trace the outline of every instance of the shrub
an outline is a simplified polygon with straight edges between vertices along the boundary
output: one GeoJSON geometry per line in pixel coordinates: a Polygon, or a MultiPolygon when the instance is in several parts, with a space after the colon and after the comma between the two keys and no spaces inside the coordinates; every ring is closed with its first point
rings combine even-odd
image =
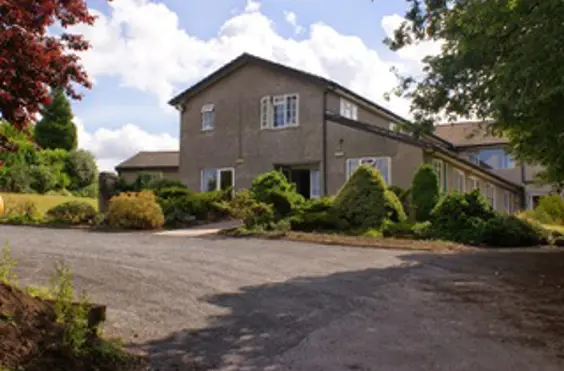
{"type": "Polygon", "coordinates": [[[248,190],[238,191],[230,202],[224,201],[221,204],[226,211],[234,218],[242,220],[245,226],[248,230],[261,229],[270,229],[275,221],[274,208],[270,205],[256,200],[252,192],[248,190]]]}
{"type": "Polygon", "coordinates": [[[404,238],[413,236],[412,224],[405,222],[406,221],[400,222],[394,222],[390,220],[386,220],[383,225],[382,229],[382,233],[384,237],[397,237],[404,238]]]}
{"type": "Polygon", "coordinates": [[[439,201],[440,188],[438,175],[431,165],[423,165],[418,170],[414,177],[412,186],[411,197],[411,202],[415,212],[415,219],[420,222],[429,220],[432,211],[439,201]]]}
{"type": "Polygon", "coordinates": [[[73,190],[77,190],[90,185],[96,181],[98,174],[98,169],[94,157],[90,152],[82,150],[75,151],[71,151],[68,155],[65,168],[71,180],[71,184],[68,186],[73,190]]]}
{"type": "Polygon", "coordinates": [[[412,227],[412,233],[414,237],[421,239],[427,239],[431,237],[431,230],[432,226],[431,222],[427,221],[428,222],[423,222],[414,224],[412,227]]]}
{"type": "Polygon", "coordinates": [[[378,171],[372,167],[364,165],[359,167],[339,192],[334,203],[334,207],[338,216],[349,223],[352,228],[357,229],[380,228],[386,216],[385,199],[385,183],[382,177],[378,171]]]}
{"type": "Polygon", "coordinates": [[[168,179],[157,179],[150,181],[148,185],[148,188],[153,190],[155,191],[168,188],[180,188],[187,189],[187,188],[181,181],[168,179]]]}
{"type": "Polygon", "coordinates": [[[411,208],[411,189],[407,189],[405,190],[399,186],[391,185],[388,188],[388,190],[392,191],[397,197],[400,201],[406,214],[409,215],[411,208]]]}
{"type": "Polygon", "coordinates": [[[54,189],[57,184],[57,179],[51,171],[49,167],[42,165],[38,166],[33,166],[30,171],[31,183],[30,185],[33,190],[39,193],[43,194],[54,189]]]}
{"type": "Polygon", "coordinates": [[[407,220],[407,216],[405,212],[402,204],[399,199],[394,192],[390,191],[391,190],[386,190],[384,195],[385,197],[385,206],[387,219],[391,220],[391,221],[396,223],[400,222],[404,222],[407,220]]]}
{"type": "Polygon", "coordinates": [[[290,214],[304,204],[305,200],[303,196],[296,192],[295,184],[289,182],[281,172],[274,170],[260,175],[252,182],[251,189],[252,195],[257,201],[272,205],[277,215],[281,218],[290,214]]]}
{"type": "Polygon", "coordinates": [[[564,200],[561,196],[557,195],[553,195],[551,196],[546,196],[541,198],[538,205],[535,210],[535,213],[540,215],[547,216],[550,224],[564,224],[564,200]]]}
{"type": "Polygon", "coordinates": [[[349,229],[348,223],[344,220],[338,217],[334,211],[330,210],[325,210],[323,211],[319,211],[300,213],[290,218],[291,229],[297,231],[309,232],[320,231],[341,231],[349,229]]]}
{"type": "Polygon", "coordinates": [[[5,191],[9,192],[22,193],[28,193],[32,190],[31,187],[31,173],[30,168],[26,165],[17,165],[6,168],[1,175],[0,182],[0,188],[5,191]]]}
{"type": "Polygon", "coordinates": [[[193,195],[192,191],[191,193],[187,188],[178,187],[174,186],[174,187],[163,188],[159,188],[154,191],[155,195],[161,200],[167,200],[179,198],[181,197],[193,195]]]}
{"type": "Polygon", "coordinates": [[[537,208],[533,210],[524,210],[517,214],[518,217],[522,219],[526,219],[526,220],[539,222],[543,224],[551,224],[553,223],[552,218],[544,209],[537,208]]]}
{"type": "Polygon", "coordinates": [[[65,189],[69,187],[71,180],[69,176],[66,172],[66,168],[67,160],[69,156],[69,152],[65,150],[59,149],[54,150],[46,150],[38,151],[39,164],[47,167],[55,178],[56,179],[54,188],[59,189],[65,189]]]}
{"type": "Polygon", "coordinates": [[[161,180],[161,175],[156,173],[148,172],[142,172],[137,175],[135,181],[131,185],[132,189],[136,192],[141,192],[139,191],[150,189],[151,184],[156,181],[161,180]]]}
{"type": "Polygon", "coordinates": [[[27,200],[7,204],[6,207],[5,215],[2,219],[10,223],[17,224],[33,224],[41,222],[41,216],[36,205],[33,201],[27,200]]]}
{"type": "Polygon", "coordinates": [[[162,208],[166,220],[167,226],[176,227],[187,225],[195,220],[210,221],[214,221],[222,218],[226,216],[226,212],[220,205],[221,201],[226,201],[226,195],[220,191],[213,192],[197,193],[193,193],[186,189],[180,188],[171,188],[158,191],[159,196],[158,201],[162,208]]]}
{"type": "Polygon", "coordinates": [[[536,223],[531,223],[514,216],[506,215],[499,215],[486,222],[481,231],[480,243],[494,247],[520,247],[541,245],[547,243],[549,233],[536,223]]]}
{"type": "Polygon", "coordinates": [[[478,190],[475,190],[467,194],[462,194],[456,193],[445,196],[433,210],[431,214],[431,223],[432,221],[431,233],[432,237],[462,243],[475,244],[480,242],[480,236],[483,225],[495,215],[493,210],[486,199],[478,190]]]}
{"type": "Polygon", "coordinates": [[[164,216],[161,208],[157,202],[156,198],[152,192],[143,191],[138,193],[123,193],[110,199],[109,203],[108,218],[108,222],[111,227],[129,229],[156,229],[164,226],[164,216]]]}
{"type": "Polygon", "coordinates": [[[95,182],[87,186],[72,193],[74,196],[81,197],[93,198],[97,198],[98,196],[99,191],[98,182],[95,182]]]}
{"type": "Polygon", "coordinates": [[[47,212],[47,215],[51,221],[58,223],[74,225],[87,224],[94,224],[97,216],[97,212],[93,206],[85,202],[73,201],[69,201],[54,207],[47,212]]]}

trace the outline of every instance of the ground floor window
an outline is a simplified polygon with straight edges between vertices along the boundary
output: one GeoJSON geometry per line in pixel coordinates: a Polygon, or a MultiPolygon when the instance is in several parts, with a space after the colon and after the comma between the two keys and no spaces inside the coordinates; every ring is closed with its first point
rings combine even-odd
{"type": "Polygon", "coordinates": [[[375,168],[380,172],[384,179],[387,185],[391,184],[391,157],[365,157],[361,158],[347,159],[346,179],[348,180],[352,175],[358,168],[359,166],[367,164],[375,168]]]}
{"type": "Polygon", "coordinates": [[[463,194],[466,190],[466,183],[465,174],[461,170],[455,169],[454,172],[455,176],[454,177],[455,183],[454,187],[455,191],[457,191],[463,194]]]}
{"type": "Polygon", "coordinates": [[[478,178],[471,176],[468,179],[468,189],[471,191],[478,189],[479,191],[480,187],[480,184],[478,178]]]}
{"type": "Polygon", "coordinates": [[[439,189],[445,189],[445,167],[443,161],[439,159],[433,159],[432,161],[432,165],[438,176],[439,180],[439,189]]]}
{"type": "Polygon", "coordinates": [[[514,204],[513,195],[512,193],[508,191],[504,191],[504,210],[508,213],[510,214],[513,213],[513,206],[514,204]]]}
{"type": "Polygon", "coordinates": [[[221,190],[225,190],[234,187],[234,168],[223,168],[221,169],[203,169],[201,173],[201,192],[207,192],[221,190]]]}
{"type": "Polygon", "coordinates": [[[496,205],[495,192],[495,188],[491,183],[490,185],[489,183],[485,185],[485,191],[486,197],[488,200],[491,206],[495,209],[496,205]]]}

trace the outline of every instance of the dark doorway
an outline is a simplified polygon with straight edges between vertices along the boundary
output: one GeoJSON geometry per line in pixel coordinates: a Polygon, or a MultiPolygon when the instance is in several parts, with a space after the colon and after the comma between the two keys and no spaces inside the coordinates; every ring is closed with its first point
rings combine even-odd
{"type": "Polygon", "coordinates": [[[295,168],[288,166],[275,166],[276,169],[284,174],[288,180],[296,185],[296,191],[308,199],[312,197],[312,170],[307,168],[295,168]]]}

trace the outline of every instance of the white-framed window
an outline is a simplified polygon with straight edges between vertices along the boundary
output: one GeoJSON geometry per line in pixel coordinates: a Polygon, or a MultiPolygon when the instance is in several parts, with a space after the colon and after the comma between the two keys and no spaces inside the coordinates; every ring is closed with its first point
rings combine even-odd
{"type": "Polygon", "coordinates": [[[495,169],[502,169],[515,168],[515,162],[510,154],[504,149],[500,148],[494,149],[484,149],[479,152],[479,159],[490,166],[495,169]]]}
{"type": "Polygon", "coordinates": [[[340,102],[340,115],[347,118],[354,120],[358,120],[358,106],[351,102],[341,97],[340,102]]]}
{"type": "Polygon", "coordinates": [[[513,194],[509,191],[504,191],[504,209],[508,214],[512,214],[513,213],[514,199],[513,194]]]}
{"type": "Polygon", "coordinates": [[[214,104],[207,104],[202,107],[201,113],[202,117],[202,130],[205,131],[213,130],[214,126],[215,114],[215,109],[214,104]]]}
{"type": "Polygon", "coordinates": [[[485,186],[485,191],[486,197],[491,206],[492,206],[495,210],[496,206],[495,187],[491,184],[490,183],[486,183],[485,186]]]}
{"type": "Polygon", "coordinates": [[[260,121],[261,129],[271,128],[275,128],[277,129],[299,125],[299,94],[284,94],[286,95],[270,96],[263,97],[260,102],[260,107],[261,111],[260,116],[260,121]]]}
{"type": "Polygon", "coordinates": [[[317,169],[313,169],[311,170],[310,171],[310,198],[313,199],[319,198],[321,196],[320,181],[320,171],[317,169]]]}
{"type": "Polygon", "coordinates": [[[228,189],[234,187],[235,174],[235,170],[232,168],[221,168],[219,169],[203,169],[201,172],[201,191],[206,192],[222,190],[228,189]]]}
{"type": "Polygon", "coordinates": [[[390,185],[392,180],[391,177],[391,157],[362,157],[364,158],[347,159],[346,179],[348,180],[357,169],[359,166],[367,164],[372,166],[380,172],[384,179],[387,185],[390,185]]]}
{"type": "Polygon", "coordinates": [[[478,177],[470,176],[468,177],[469,185],[469,190],[472,191],[478,189],[478,190],[480,189],[480,185],[478,177]]]}
{"type": "Polygon", "coordinates": [[[457,191],[461,193],[465,193],[466,191],[466,180],[464,172],[458,169],[454,169],[454,190],[457,191]]]}
{"type": "Polygon", "coordinates": [[[392,131],[397,132],[399,131],[398,126],[395,122],[389,122],[389,130],[392,131]]]}
{"type": "Polygon", "coordinates": [[[444,189],[445,179],[444,164],[442,160],[438,159],[433,159],[432,161],[432,165],[435,171],[436,171],[439,178],[439,189],[444,189]]]}

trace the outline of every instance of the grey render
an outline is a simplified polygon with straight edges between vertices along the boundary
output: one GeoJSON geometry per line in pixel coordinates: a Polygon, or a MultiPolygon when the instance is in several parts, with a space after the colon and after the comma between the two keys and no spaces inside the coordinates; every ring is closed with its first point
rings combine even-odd
{"type": "MultiPolygon", "coordinates": [[[[443,160],[445,173],[444,190],[449,192],[454,187],[452,174],[455,170],[463,172],[466,178],[475,177],[480,179],[480,184],[491,184],[495,190],[495,198],[500,201],[508,191],[512,195],[516,208],[524,205],[524,189],[520,181],[509,179],[481,166],[475,165],[464,156],[458,155],[456,146],[434,135],[427,136],[416,143],[410,136],[397,134],[390,130],[390,122],[409,126],[408,121],[331,81],[252,56],[244,54],[170,101],[180,112],[180,147],[179,170],[180,178],[191,190],[200,191],[202,169],[233,168],[235,173],[234,188],[239,189],[249,187],[256,176],[270,170],[277,164],[319,169],[322,194],[331,195],[337,192],[346,180],[346,159],[366,157],[389,157],[391,161],[391,184],[409,189],[415,170],[423,163],[430,163],[435,159],[443,160]],[[295,93],[299,95],[299,126],[280,129],[260,128],[260,102],[263,97],[295,93]],[[353,122],[331,118],[339,115],[341,97],[358,106],[358,118],[353,122]],[[214,129],[207,131],[202,130],[202,107],[212,103],[215,108],[214,129]]],[[[503,206],[499,201],[495,207],[501,210],[503,206]]]]}

